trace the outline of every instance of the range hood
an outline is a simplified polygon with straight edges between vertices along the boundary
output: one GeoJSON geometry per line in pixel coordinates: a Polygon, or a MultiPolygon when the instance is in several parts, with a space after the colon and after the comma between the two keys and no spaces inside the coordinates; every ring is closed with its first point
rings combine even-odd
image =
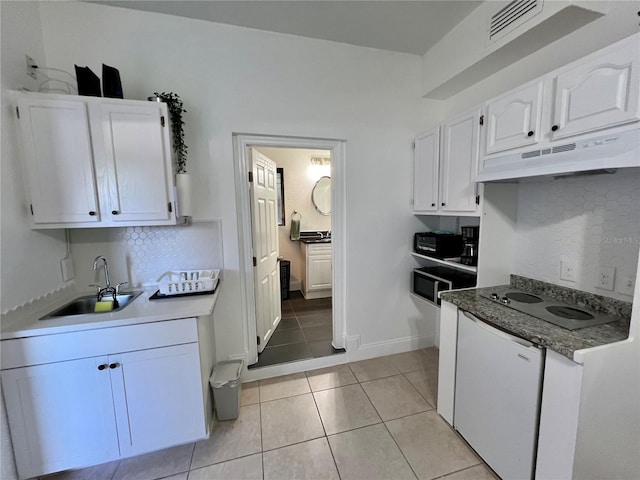
{"type": "Polygon", "coordinates": [[[522,179],[541,177],[554,177],[583,172],[591,172],[604,173],[618,168],[629,167],[640,167],[640,128],[614,134],[593,137],[570,143],[553,145],[540,149],[491,158],[483,160],[480,171],[476,178],[475,182],[513,182],[522,179]]]}

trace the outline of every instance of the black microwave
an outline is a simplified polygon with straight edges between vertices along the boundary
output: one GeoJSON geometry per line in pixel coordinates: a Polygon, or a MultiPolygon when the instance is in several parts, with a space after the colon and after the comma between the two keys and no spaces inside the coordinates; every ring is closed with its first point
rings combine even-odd
{"type": "Polygon", "coordinates": [[[440,305],[441,301],[438,297],[438,293],[442,291],[464,288],[474,287],[476,284],[476,275],[471,273],[464,272],[457,269],[443,266],[433,266],[414,269],[412,277],[412,290],[414,294],[419,296],[436,305],[440,305]]]}
{"type": "Polygon", "coordinates": [[[463,241],[461,235],[450,233],[424,232],[420,232],[414,234],[414,251],[417,253],[438,258],[449,258],[460,257],[463,251],[463,241]]]}

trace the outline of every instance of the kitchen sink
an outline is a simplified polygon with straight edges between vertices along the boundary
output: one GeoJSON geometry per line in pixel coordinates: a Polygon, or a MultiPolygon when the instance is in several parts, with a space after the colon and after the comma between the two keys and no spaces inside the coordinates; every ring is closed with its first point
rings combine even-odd
{"type": "MultiPolygon", "coordinates": [[[[71,316],[85,314],[93,314],[108,313],[114,311],[118,311],[123,309],[143,292],[133,292],[116,295],[116,299],[117,303],[112,310],[104,312],[95,312],[95,307],[97,299],[96,295],[89,295],[80,297],[57,309],[40,318],[39,320],[47,320],[67,316],[71,316]]],[[[112,298],[108,296],[103,299],[108,300],[112,298]]]]}

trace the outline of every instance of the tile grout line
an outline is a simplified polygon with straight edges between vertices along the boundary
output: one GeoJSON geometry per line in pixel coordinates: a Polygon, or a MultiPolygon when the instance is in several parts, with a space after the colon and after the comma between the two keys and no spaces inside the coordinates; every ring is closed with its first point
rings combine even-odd
{"type": "Polygon", "coordinates": [[[417,480],[419,477],[413,467],[409,461],[406,457],[405,454],[401,448],[398,444],[395,438],[388,428],[387,423],[383,422],[384,427],[392,439],[394,443],[400,452],[402,456],[414,475],[416,479],[417,480]]]}
{"type": "MultiPolygon", "coordinates": [[[[191,469],[192,464],[194,455],[195,454],[196,442],[194,442],[188,469],[187,472],[187,480],[190,475],[191,469]]],[[[215,415],[215,414],[216,413],[212,414],[215,415]]],[[[213,433],[212,431],[211,433],[213,433]]]]}

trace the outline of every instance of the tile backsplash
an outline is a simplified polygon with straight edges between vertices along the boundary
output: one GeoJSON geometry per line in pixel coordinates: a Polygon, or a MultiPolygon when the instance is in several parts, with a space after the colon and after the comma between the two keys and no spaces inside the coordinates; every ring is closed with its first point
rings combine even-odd
{"type": "Polygon", "coordinates": [[[631,301],[631,296],[621,293],[623,284],[630,275],[635,279],[640,245],[640,169],[622,169],[614,174],[564,178],[552,181],[521,183],[519,189],[516,246],[515,274],[622,300],[631,301]],[[614,292],[595,288],[597,271],[600,266],[615,267],[614,292]],[[569,262],[576,270],[576,282],[560,280],[560,269],[561,261],[569,262]]]}
{"type": "Polygon", "coordinates": [[[84,290],[92,283],[104,284],[104,274],[100,268],[96,273],[92,268],[93,259],[99,255],[105,256],[109,263],[111,284],[126,281],[133,287],[140,287],[149,284],[154,284],[163,273],[169,270],[186,270],[190,269],[223,268],[221,223],[216,221],[182,226],[152,227],[132,227],[97,229],[77,229],[71,231],[71,248],[78,289],[84,290]]]}

